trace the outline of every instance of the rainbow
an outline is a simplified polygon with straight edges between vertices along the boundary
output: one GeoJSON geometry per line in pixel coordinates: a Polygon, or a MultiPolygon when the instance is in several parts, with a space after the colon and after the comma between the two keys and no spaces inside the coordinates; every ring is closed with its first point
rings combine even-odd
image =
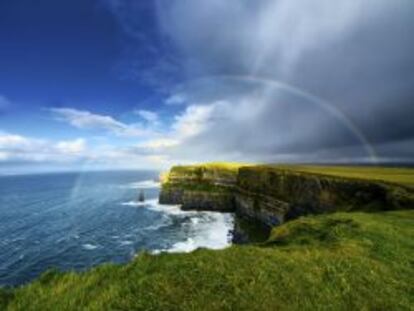
{"type": "Polygon", "coordinates": [[[197,81],[208,80],[215,79],[257,83],[264,84],[273,88],[284,90],[294,95],[304,99],[316,105],[328,113],[340,122],[356,137],[363,147],[372,163],[377,163],[378,157],[374,148],[362,131],[357,126],[346,114],[337,107],[314,95],[295,86],[277,80],[249,75],[214,75],[216,76],[203,77],[196,80],[197,81]]]}

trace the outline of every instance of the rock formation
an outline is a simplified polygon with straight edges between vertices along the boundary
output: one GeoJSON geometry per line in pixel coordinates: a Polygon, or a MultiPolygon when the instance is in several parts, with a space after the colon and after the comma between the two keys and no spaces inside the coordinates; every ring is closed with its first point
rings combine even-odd
{"type": "Polygon", "coordinates": [[[280,168],[276,166],[249,166],[199,165],[197,166],[176,166],[172,168],[162,186],[160,197],[160,204],[181,204],[184,211],[189,209],[234,212],[239,216],[258,221],[266,226],[271,227],[306,214],[314,214],[339,211],[351,211],[358,210],[367,211],[390,210],[414,207],[414,189],[407,186],[379,181],[325,175],[280,168]]]}

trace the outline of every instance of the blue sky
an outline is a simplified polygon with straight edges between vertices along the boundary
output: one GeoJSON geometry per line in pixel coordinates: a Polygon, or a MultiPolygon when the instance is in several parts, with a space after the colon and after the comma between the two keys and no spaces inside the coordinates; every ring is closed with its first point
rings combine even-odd
{"type": "MultiPolygon", "coordinates": [[[[16,111],[11,112],[33,114],[37,108],[71,105],[75,108],[90,110],[98,109],[98,113],[120,115],[142,104],[142,100],[154,96],[151,88],[145,87],[127,79],[122,79],[121,65],[123,54],[123,41],[128,40],[111,12],[103,4],[96,1],[59,1],[3,1],[0,5],[0,35],[1,39],[0,60],[0,83],[3,94],[11,102],[16,103],[16,111]]],[[[154,99],[148,106],[160,104],[154,99]]],[[[15,124],[13,115],[10,122],[15,124]]]]}
{"type": "Polygon", "coordinates": [[[345,4],[318,0],[308,3],[297,0],[266,0],[252,3],[248,1],[191,0],[151,1],[112,0],[34,1],[0,1],[0,172],[104,168],[161,168],[176,163],[219,160],[276,162],[367,162],[378,161],[411,162],[414,158],[414,107],[414,43],[412,38],[414,6],[411,0],[377,1],[348,0],[345,4]]]}

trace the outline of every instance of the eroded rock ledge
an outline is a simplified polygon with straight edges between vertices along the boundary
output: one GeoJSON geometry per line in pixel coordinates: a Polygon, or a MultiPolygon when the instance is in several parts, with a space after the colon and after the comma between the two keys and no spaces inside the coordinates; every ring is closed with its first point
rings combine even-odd
{"type": "Polygon", "coordinates": [[[271,227],[302,215],[339,211],[366,210],[364,211],[394,210],[414,207],[414,192],[412,187],[387,182],[311,173],[293,169],[274,166],[203,165],[202,165],[195,166],[176,166],[171,169],[163,182],[159,200],[161,204],[181,204],[183,210],[203,210],[233,212],[240,216],[257,221],[266,226],[271,227]]]}

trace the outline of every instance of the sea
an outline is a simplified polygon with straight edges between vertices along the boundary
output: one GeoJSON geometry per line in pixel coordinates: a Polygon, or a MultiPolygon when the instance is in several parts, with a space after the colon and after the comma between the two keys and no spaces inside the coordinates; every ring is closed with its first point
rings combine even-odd
{"type": "Polygon", "coordinates": [[[0,286],[18,286],[31,281],[49,269],[54,268],[63,271],[73,270],[82,271],[103,263],[125,263],[131,260],[142,251],[158,254],[164,252],[189,252],[199,248],[221,249],[231,245],[231,232],[234,225],[233,214],[195,211],[181,211],[178,205],[160,205],[157,200],[160,189],[157,171],[111,171],[109,172],[81,172],[4,176],[0,176],[0,286]],[[140,190],[144,191],[145,201],[139,203],[138,198],[140,190]]]}

